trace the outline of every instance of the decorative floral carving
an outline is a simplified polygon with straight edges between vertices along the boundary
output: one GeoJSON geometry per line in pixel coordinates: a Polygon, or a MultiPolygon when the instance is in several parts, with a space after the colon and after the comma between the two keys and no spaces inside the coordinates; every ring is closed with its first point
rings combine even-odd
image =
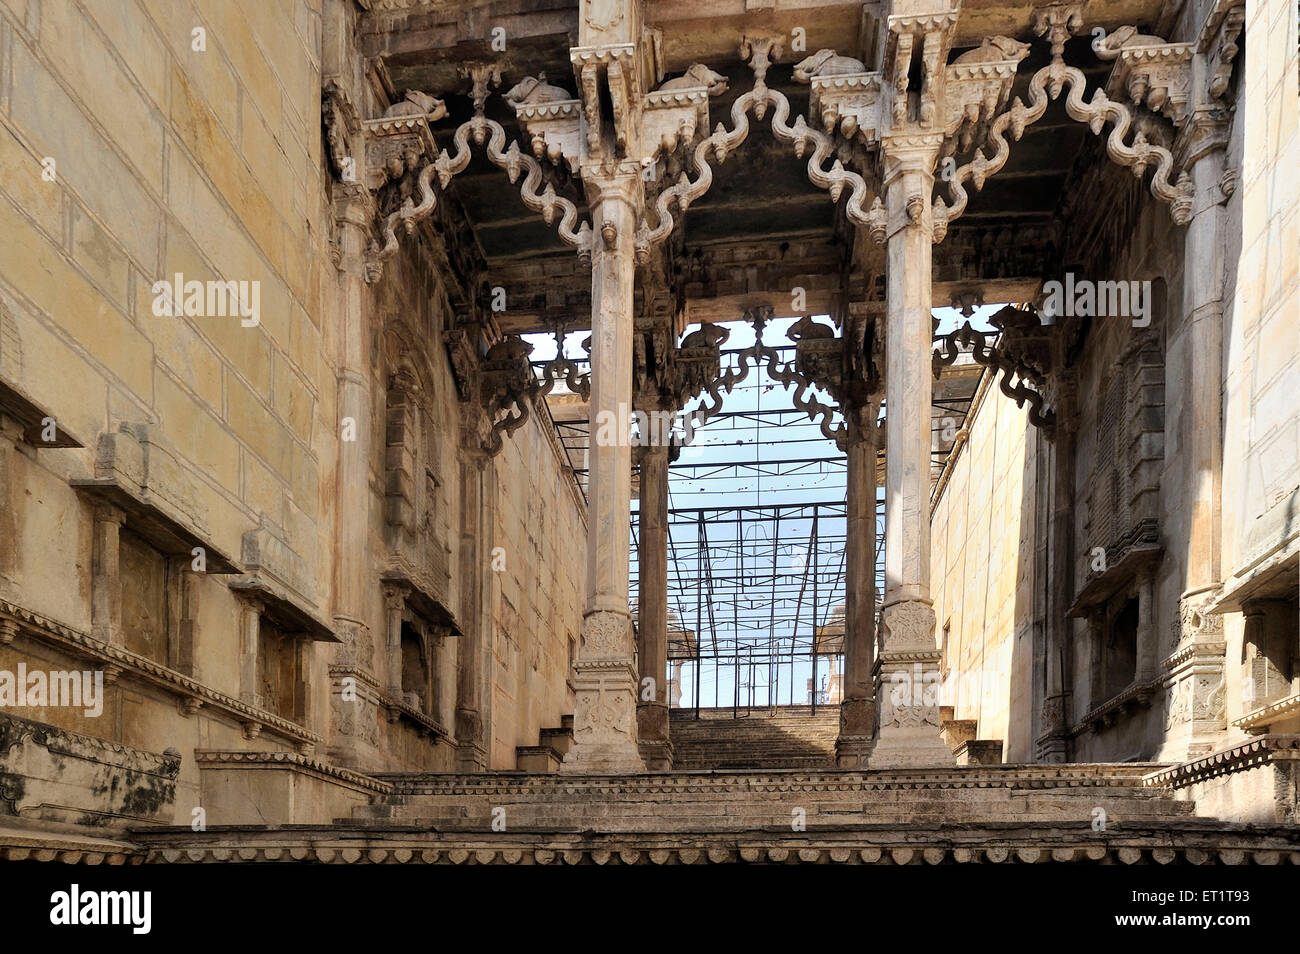
{"type": "Polygon", "coordinates": [[[934,635],[936,615],[932,606],[918,601],[910,600],[889,605],[882,612],[882,623],[884,631],[884,651],[889,652],[915,650],[936,651],[934,635]]]}
{"type": "Polygon", "coordinates": [[[591,613],[583,620],[582,635],[583,650],[582,661],[597,659],[631,659],[632,653],[630,616],[608,611],[591,613]]]}
{"type": "Polygon", "coordinates": [[[1226,715],[1225,688],[1224,674],[1220,671],[1216,673],[1200,673],[1195,677],[1192,698],[1192,719],[1198,721],[1224,722],[1226,715]]]}
{"type": "Polygon", "coordinates": [[[1188,694],[1186,690],[1191,687],[1189,682],[1181,681],[1171,686],[1165,698],[1165,710],[1164,727],[1166,732],[1171,731],[1175,726],[1188,721],[1188,694]]]}
{"type": "Polygon", "coordinates": [[[881,704],[881,725],[887,727],[910,728],[928,725],[939,726],[938,707],[933,705],[895,705],[886,691],[881,704]]]}

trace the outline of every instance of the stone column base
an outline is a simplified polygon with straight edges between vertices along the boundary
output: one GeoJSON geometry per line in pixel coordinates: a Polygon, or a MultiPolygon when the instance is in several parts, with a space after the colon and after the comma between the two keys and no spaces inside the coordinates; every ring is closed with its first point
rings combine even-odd
{"type": "Polygon", "coordinates": [[[875,704],[872,698],[850,698],[843,701],[840,707],[840,729],[835,745],[835,765],[840,768],[865,768],[873,747],[875,727],[875,704]]]}
{"type": "Polygon", "coordinates": [[[575,666],[573,679],[576,698],[574,718],[574,740],[559,768],[559,773],[599,775],[645,773],[646,767],[637,745],[637,674],[632,660],[631,621],[627,614],[607,610],[592,612],[583,620],[582,655],[575,666]]]}
{"type": "Polygon", "coordinates": [[[663,702],[639,703],[637,708],[638,742],[639,750],[648,771],[655,772],[672,771],[673,747],[670,738],[669,707],[663,702]]]}
{"type": "Polygon", "coordinates": [[[880,655],[880,730],[870,761],[870,768],[955,767],[955,756],[941,738],[938,699],[940,679],[940,655],[934,642],[935,613],[931,606],[919,601],[905,601],[886,606],[882,612],[884,647],[880,655]]]}
{"type": "Polygon", "coordinates": [[[466,774],[485,772],[488,766],[488,754],[482,742],[482,719],[476,710],[458,708],[456,711],[457,771],[466,774]]]}
{"type": "Polygon", "coordinates": [[[1045,698],[1041,713],[1041,725],[1044,733],[1036,740],[1036,757],[1039,762],[1058,764],[1067,763],[1070,759],[1070,738],[1066,722],[1070,704],[1070,693],[1059,693],[1045,698]]]}
{"type": "Polygon", "coordinates": [[[1221,747],[1227,739],[1226,701],[1226,640],[1223,636],[1223,617],[1203,613],[1204,597],[1180,599],[1180,618],[1176,634],[1179,638],[1172,654],[1165,658],[1164,741],[1155,757],[1160,761],[1184,762],[1207,755],[1221,747]]]}
{"type": "Polygon", "coordinates": [[[574,722],[574,741],[559,768],[560,774],[640,774],[647,770],[636,739],[636,675],[629,661],[611,664],[581,663],[575,667],[574,684],[576,698],[574,722]]]}

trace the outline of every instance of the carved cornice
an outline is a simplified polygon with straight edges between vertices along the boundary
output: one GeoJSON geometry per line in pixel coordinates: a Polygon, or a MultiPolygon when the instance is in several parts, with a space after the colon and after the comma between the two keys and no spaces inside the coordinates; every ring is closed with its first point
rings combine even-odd
{"type": "Polygon", "coordinates": [[[1142,780],[1145,787],[1171,787],[1176,789],[1277,761],[1300,761],[1300,735],[1285,734],[1273,735],[1269,734],[1204,757],[1153,773],[1142,780]]]}
{"type": "Polygon", "coordinates": [[[1155,696],[1163,686],[1164,675],[1147,681],[1134,683],[1106,701],[1096,706],[1086,713],[1069,731],[1070,736],[1078,736],[1087,731],[1098,732],[1114,724],[1120,717],[1138,709],[1150,706],[1155,696]]]}
{"type": "MultiPolygon", "coordinates": [[[[954,844],[951,832],[929,834],[908,830],[905,842],[888,836],[865,836],[854,832],[809,832],[752,840],[721,833],[696,833],[687,837],[654,833],[591,837],[539,833],[530,837],[505,833],[427,835],[403,830],[367,833],[368,838],[340,840],[336,829],[320,828],[277,834],[273,843],[169,833],[137,832],[136,839],[148,846],[148,863],[310,862],[327,864],[566,865],[692,865],[740,863],[894,865],[1087,863],[1106,864],[1276,865],[1289,859],[1300,864],[1300,851],[1289,828],[1220,832],[1179,830],[1174,841],[1164,826],[1127,827],[1097,842],[1086,822],[1079,825],[1024,825],[1011,832],[999,826],[968,831],[969,843],[954,844]]],[[[3,857],[26,858],[40,852],[36,849],[0,848],[3,857]]]]}
{"type": "MultiPolygon", "coordinates": [[[[1250,734],[1264,732],[1275,723],[1300,718],[1300,694],[1294,694],[1253,710],[1233,721],[1232,725],[1250,734]]],[[[1300,759],[1300,750],[1295,757],[1300,759]]]]}
{"type": "Polygon", "coordinates": [[[282,752],[257,752],[195,749],[194,754],[195,763],[203,770],[229,769],[244,770],[287,770],[335,783],[342,783],[351,788],[383,795],[393,794],[395,788],[392,784],[349,769],[296,753],[282,752]]]}
{"type": "Polygon", "coordinates": [[[124,679],[158,687],[176,696],[179,702],[189,702],[189,715],[203,705],[240,724],[255,724],[304,748],[323,742],[323,738],[297,724],[210,688],[191,678],[120,647],[102,641],[5,600],[0,600],[0,620],[9,619],[17,625],[17,634],[36,639],[64,652],[92,660],[106,671],[105,683],[110,683],[109,674],[115,679],[124,679]]]}

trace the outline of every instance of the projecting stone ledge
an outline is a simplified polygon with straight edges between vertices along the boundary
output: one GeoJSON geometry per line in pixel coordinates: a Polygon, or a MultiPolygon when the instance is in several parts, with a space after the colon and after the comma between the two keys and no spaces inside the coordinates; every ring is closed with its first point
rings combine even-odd
{"type": "Polygon", "coordinates": [[[662,775],[563,777],[517,773],[465,775],[388,774],[375,778],[391,790],[330,824],[211,826],[201,833],[184,826],[135,830],[130,840],[150,863],[252,862],[515,864],[847,863],[851,864],[1046,863],[1121,864],[1300,864],[1300,826],[1242,824],[1195,816],[1193,805],[1152,782],[1153,773],[1168,766],[1126,763],[1058,766],[999,766],[887,771],[682,772],[662,775]]]}
{"type": "Polygon", "coordinates": [[[187,828],[153,831],[140,836],[150,863],[261,862],[347,864],[579,864],[652,865],[760,863],[922,865],[986,863],[999,864],[1070,863],[1104,865],[1124,864],[1259,865],[1300,864],[1300,837],[1294,829],[1219,829],[1196,826],[1146,826],[1110,836],[1098,836],[1086,825],[991,825],[987,826],[881,826],[874,830],[756,831],[688,835],[645,833],[614,836],[584,833],[490,832],[461,835],[393,828],[366,834],[326,827],[279,828],[229,828],[198,835],[187,828]]]}

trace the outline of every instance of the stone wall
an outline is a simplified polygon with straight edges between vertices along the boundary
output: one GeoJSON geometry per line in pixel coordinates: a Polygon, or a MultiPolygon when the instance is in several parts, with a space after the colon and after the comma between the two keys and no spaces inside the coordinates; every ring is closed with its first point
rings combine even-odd
{"type": "Polygon", "coordinates": [[[491,768],[515,769],[515,746],[538,744],[538,729],[559,726],[558,715],[573,712],[574,695],[569,685],[571,640],[576,645],[581,630],[586,535],[585,510],[577,505],[576,485],[562,467],[554,437],[544,403],[537,402],[529,419],[537,424],[515,432],[500,456],[495,535],[496,558],[492,658],[494,662],[492,713],[491,768]]]}
{"type": "Polygon", "coordinates": [[[1033,684],[1034,575],[1033,556],[1041,520],[1036,512],[1037,468],[1042,433],[1028,426],[1028,413],[1001,394],[987,371],[967,419],[967,435],[950,461],[948,478],[932,507],[932,588],[940,645],[946,644],[943,666],[946,672],[939,704],[954,707],[954,719],[977,721],[976,738],[1002,740],[1005,762],[1032,761],[1031,721],[1033,684]]]}
{"type": "MultiPolygon", "coordinates": [[[[583,508],[553,448],[550,421],[534,418],[507,440],[504,454],[486,464],[481,507],[507,555],[504,572],[461,562],[464,398],[449,361],[446,332],[457,319],[428,243],[407,242],[377,282],[349,283],[338,257],[336,211],[322,143],[322,59],[340,60],[343,6],[307,0],[273,4],[166,0],[1,0],[0,25],[0,397],[9,411],[19,394],[68,437],[52,446],[26,433],[7,410],[0,424],[0,666],[108,670],[104,715],[93,719],[68,708],[14,709],[12,713],[150,752],[180,751],[173,810],[187,824],[205,788],[247,769],[224,752],[288,752],[368,771],[455,768],[454,699],[423,721],[382,704],[394,674],[386,656],[383,575],[400,554],[427,572],[436,601],[457,615],[467,574],[500,589],[491,626],[518,649],[483,648],[482,684],[506,687],[488,722],[495,767],[514,768],[513,748],[573,710],[566,686],[569,635],[578,630],[583,508]],[[389,478],[388,390],[393,374],[417,366],[421,393],[420,523],[398,528],[389,478]],[[257,315],[159,315],[158,294],[179,274],[184,282],[256,282],[257,315]],[[115,618],[140,566],[168,599],[125,599],[132,626],[167,607],[156,659],[129,653],[115,618]],[[369,400],[359,423],[369,473],[350,487],[338,467],[347,432],[344,384],[363,384],[369,400]],[[300,651],[273,675],[246,638],[274,620],[300,651]],[[120,571],[102,569],[119,535],[164,550],[141,558],[125,544],[120,571]],[[149,483],[126,485],[123,454],[147,451],[149,483]],[[364,566],[363,597],[340,610],[339,585],[364,566]],[[207,752],[224,767],[201,784],[195,750],[207,752]],[[359,514],[365,530],[356,548],[340,528],[359,514]],[[346,678],[356,679],[360,702],[339,704],[346,678]],[[191,542],[207,554],[206,572],[191,572],[191,542]],[[288,709],[272,712],[270,676],[288,709]],[[348,362],[354,336],[366,358],[348,362]]],[[[358,80],[356,98],[362,116],[383,113],[382,91],[358,80]]],[[[443,689],[455,693],[458,644],[452,633],[443,689]]],[[[343,776],[313,767],[312,786],[354,785],[343,776]]]]}
{"type": "MultiPolygon", "coordinates": [[[[321,285],[325,227],[320,176],[318,4],[192,4],[187,1],[14,3],[0,5],[4,44],[0,101],[0,372],[6,385],[23,390],[84,447],[55,450],[19,443],[5,492],[13,514],[16,558],[0,579],[0,596],[83,633],[92,631],[92,499],[68,483],[94,477],[99,438],[125,422],[148,423],[174,448],[180,481],[189,488],[212,550],[239,556],[243,534],[268,519],[300,557],[320,608],[328,593],[330,519],[322,500],[333,425],[321,285]],[[257,281],[259,322],[246,324],[238,317],[158,317],[153,284],[181,273],[187,281],[257,281]]],[[[183,716],[172,693],[144,683],[128,668],[98,720],[50,708],[36,717],[148,750],[176,747],[183,753],[175,810],[186,822],[198,798],[194,746],[245,746],[237,719],[211,709],[183,716]]],[[[221,575],[197,579],[191,676],[232,699],[241,695],[237,641],[238,602],[221,575]]],[[[3,660],[82,668],[23,632],[3,660]]],[[[322,697],[312,698],[305,722],[319,731],[326,711],[322,697]]],[[[311,682],[322,685],[325,657],[319,655],[311,682]]]]}
{"type": "MultiPolygon", "coordinates": [[[[1297,134],[1296,4],[1247,1],[1245,49],[1268,53],[1246,57],[1243,67],[1243,143],[1240,171],[1241,239],[1228,253],[1236,255],[1236,285],[1224,334],[1225,373],[1223,383],[1224,438],[1221,527],[1224,622],[1229,664],[1234,675],[1243,657],[1242,601],[1251,597],[1290,597],[1293,617],[1300,570],[1300,367],[1300,187],[1294,172],[1300,165],[1300,138],[1297,134]]],[[[1227,707],[1229,722],[1255,706],[1242,697],[1240,678],[1230,681],[1227,707]]],[[[1300,693],[1300,679],[1293,678],[1291,694],[1300,693]]]]}

